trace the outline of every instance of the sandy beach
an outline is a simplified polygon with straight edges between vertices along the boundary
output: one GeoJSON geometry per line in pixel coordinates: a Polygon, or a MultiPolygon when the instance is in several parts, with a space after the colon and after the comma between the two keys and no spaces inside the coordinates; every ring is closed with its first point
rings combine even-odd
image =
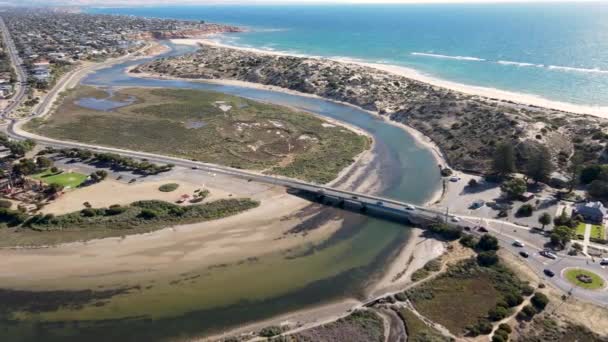
{"type": "MultiPolygon", "coordinates": [[[[523,104],[554,109],[579,114],[586,114],[604,118],[608,118],[608,107],[604,106],[592,106],[580,105],[547,99],[540,96],[513,92],[492,88],[468,85],[436,78],[407,67],[385,64],[366,62],[354,59],[344,58],[325,58],[327,59],[339,62],[355,64],[370,67],[390,73],[433,85],[439,87],[445,88],[467,94],[523,104]]],[[[314,58],[319,57],[293,54],[289,54],[282,52],[234,46],[220,43],[216,41],[207,38],[203,39],[176,39],[171,41],[174,43],[195,46],[202,44],[272,55],[305,57],[314,58]]]]}

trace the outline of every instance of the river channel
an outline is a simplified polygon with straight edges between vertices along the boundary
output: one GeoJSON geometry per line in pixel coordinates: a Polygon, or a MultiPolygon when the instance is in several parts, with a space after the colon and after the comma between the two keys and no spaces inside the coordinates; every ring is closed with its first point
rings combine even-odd
{"type": "MultiPolygon", "coordinates": [[[[0,335],[4,341],[25,340],[63,341],[68,340],[107,341],[113,338],[119,341],[142,341],[184,339],[213,333],[246,323],[299,309],[350,297],[361,297],[363,288],[383,269],[391,255],[408,239],[409,229],[403,225],[348,214],[342,228],[332,237],[312,252],[293,258],[270,256],[256,266],[219,270],[192,286],[166,286],[153,298],[141,294],[113,300],[102,308],[63,308],[60,315],[26,315],[24,320],[0,322],[0,335]]],[[[204,89],[297,108],[345,122],[369,132],[375,138],[377,157],[372,167],[380,176],[382,185],[377,194],[413,203],[421,204],[428,200],[441,186],[440,176],[432,151],[417,144],[413,136],[402,129],[359,109],[325,100],[266,90],[189,81],[147,79],[131,77],[124,72],[126,68],[145,61],[140,59],[97,71],[83,79],[83,84],[107,87],[166,87],[204,89]]],[[[157,58],[192,52],[192,47],[171,45],[171,51],[157,58]]]]}

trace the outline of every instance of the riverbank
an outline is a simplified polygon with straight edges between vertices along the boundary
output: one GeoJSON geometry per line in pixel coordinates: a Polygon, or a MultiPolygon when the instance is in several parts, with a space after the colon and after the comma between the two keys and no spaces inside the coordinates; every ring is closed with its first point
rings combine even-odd
{"type": "MultiPolygon", "coordinates": [[[[414,69],[396,65],[374,63],[348,58],[327,58],[338,62],[355,64],[380,70],[436,86],[471,95],[497,99],[503,101],[510,101],[526,105],[542,107],[579,114],[586,114],[608,119],[608,107],[604,106],[587,106],[551,100],[535,95],[513,92],[492,88],[468,85],[440,79],[426,75],[414,69]]],[[[172,40],[173,43],[195,46],[202,44],[212,46],[234,49],[256,53],[267,54],[279,56],[288,56],[309,57],[304,55],[293,55],[281,52],[223,44],[217,41],[204,38],[206,39],[178,39],[172,40]]]]}

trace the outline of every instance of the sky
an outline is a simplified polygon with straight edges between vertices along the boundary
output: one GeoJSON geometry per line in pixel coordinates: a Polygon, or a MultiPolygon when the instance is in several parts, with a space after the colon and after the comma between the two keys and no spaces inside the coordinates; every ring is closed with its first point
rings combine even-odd
{"type": "Polygon", "coordinates": [[[185,5],[198,4],[202,5],[207,4],[246,4],[250,5],[261,4],[303,4],[307,3],[316,4],[331,4],[366,3],[370,4],[377,3],[468,3],[517,2],[586,2],[595,0],[0,0],[0,4],[21,5],[49,5],[54,6],[58,5],[81,6],[118,6],[141,5],[185,5]]]}

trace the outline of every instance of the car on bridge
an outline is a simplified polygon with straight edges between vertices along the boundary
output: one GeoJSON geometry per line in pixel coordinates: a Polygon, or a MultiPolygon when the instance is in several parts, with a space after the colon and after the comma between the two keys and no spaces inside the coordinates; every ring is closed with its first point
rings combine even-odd
{"type": "Polygon", "coordinates": [[[412,211],[416,209],[413,205],[408,204],[405,206],[405,210],[409,210],[412,211]]]}
{"type": "Polygon", "coordinates": [[[529,254],[528,253],[524,251],[520,251],[519,254],[521,256],[524,258],[528,258],[529,256],[529,254]]]}
{"type": "Polygon", "coordinates": [[[385,204],[381,201],[377,201],[377,203],[376,204],[380,206],[383,206],[385,204]]]}

